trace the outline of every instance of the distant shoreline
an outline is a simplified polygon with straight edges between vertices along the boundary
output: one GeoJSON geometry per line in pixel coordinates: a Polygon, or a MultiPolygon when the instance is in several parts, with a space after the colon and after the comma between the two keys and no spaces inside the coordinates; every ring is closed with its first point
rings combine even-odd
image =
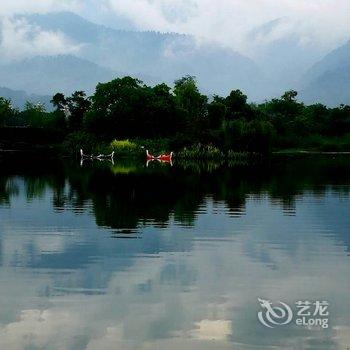
{"type": "MultiPolygon", "coordinates": [[[[58,158],[76,158],[59,152],[59,147],[52,146],[48,147],[38,146],[37,148],[25,149],[0,149],[0,155],[9,155],[28,154],[36,156],[42,155],[49,156],[56,154],[58,158]]],[[[331,155],[350,155],[350,151],[335,151],[299,150],[278,150],[270,153],[271,156],[278,156],[311,155],[331,155]]],[[[202,157],[198,157],[198,159],[214,161],[215,159],[208,159],[204,156],[202,157]]],[[[129,157],[124,155],[118,159],[135,158],[132,156],[129,157]]],[[[236,153],[239,154],[239,152],[236,153]]],[[[176,159],[176,153],[175,156],[176,159]]]]}
{"type": "Polygon", "coordinates": [[[314,155],[350,155],[350,151],[318,151],[298,150],[280,150],[278,151],[273,151],[272,154],[275,155],[301,155],[305,154],[314,155]]]}

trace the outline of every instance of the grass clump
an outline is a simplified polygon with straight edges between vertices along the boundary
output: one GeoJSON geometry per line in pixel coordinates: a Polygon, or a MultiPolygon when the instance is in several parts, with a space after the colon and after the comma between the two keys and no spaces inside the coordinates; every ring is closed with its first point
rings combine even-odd
{"type": "Polygon", "coordinates": [[[186,147],[181,150],[177,153],[176,154],[176,158],[183,159],[220,159],[224,157],[224,154],[216,147],[212,145],[207,145],[197,144],[190,147],[186,147]]]}
{"type": "Polygon", "coordinates": [[[134,158],[136,157],[140,157],[144,154],[145,150],[135,142],[126,139],[124,140],[113,140],[110,144],[110,146],[111,150],[115,152],[115,156],[118,157],[130,157],[134,158]]]}
{"type": "Polygon", "coordinates": [[[338,137],[328,137],[317,135],[313,135],[306,139],[305,148],[312,150],[317,150],[325,152],[341,152],[350,151],[350,134],[346,134],[338,137]]]}

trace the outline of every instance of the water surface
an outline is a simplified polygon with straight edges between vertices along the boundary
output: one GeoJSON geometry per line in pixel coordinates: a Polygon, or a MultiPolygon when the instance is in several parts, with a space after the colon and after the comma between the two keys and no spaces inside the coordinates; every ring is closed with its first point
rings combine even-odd
{"type": "Polygon", "coordinates": [[[142,163],[80,163],[33,159],[1,160],[0,165],[0,349],[60,349],[79,350],[124,349],[346,349],[350,344],[350,253],[350,157],[323,158],[315,157],[302,159],[280,159],[253,165],[229,166],[225,164],[193,164],[173,165],[151,164],[148,168],[142,163]],[[270,329],[259,323],[257,314],[261,309],[258,298],[288,303],[291,307],[299,300],[324,300],[330,302],[329,329],[298,327],[294,323],[270,329]]]}

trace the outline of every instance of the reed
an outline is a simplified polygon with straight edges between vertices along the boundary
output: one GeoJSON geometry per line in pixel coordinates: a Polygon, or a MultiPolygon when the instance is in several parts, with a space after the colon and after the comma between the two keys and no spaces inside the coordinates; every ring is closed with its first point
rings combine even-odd
{"type": "Polygon", "coordinates": [[[183,149],[176,153],[176,158],[183,159],[223,159],[224,157],[224,153],[219,149],[213,145],[209,145],[195,144],[194,146],[188,147],[183,148],[183,149]]]}

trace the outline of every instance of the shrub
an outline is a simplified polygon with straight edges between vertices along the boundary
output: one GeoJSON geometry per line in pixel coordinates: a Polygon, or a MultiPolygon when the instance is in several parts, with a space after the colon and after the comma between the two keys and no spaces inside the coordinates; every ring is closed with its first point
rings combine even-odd
{"type": "Polygon", "coordinates": [[[255,120],[248,122],[242,119],[231,121],[225,121],[222,126],[224,138],[224,143],[226,150],[232,149],[241,151],[242,150],[250,152],[269,153],[275,133],[274,127],[270,122],[262,120],[255,120]]]}
{"type": "Polygon", "coordinates": [[[94,136],[86,132],[80,131],[76,132],[75,132],[68,135],[63,143],[62,147],[64,153],[72,155],[78,155],[80,151],[80,149],[83,149],[85,153],[90,153],[88,154],[94,153],[97,149],[97,142],[94,136]]]}
{"type": "Polygon", "coordinates": [[[303,147],[310,149],[328,152],[333,152],[350,151],[350,134],[346,134],[338,137],[329,137],[318,135],[317,134],[308,137],[304,141],[303,147]]]}
{"type": "Polygon", "coordinates": [[[111,142],[110,146],[113,151],[114,151],[116,156],[123,157],[138,157],[144,154],[144,150],[137,144],[134,142],[127,140],[115,140],[111,142]]]}

